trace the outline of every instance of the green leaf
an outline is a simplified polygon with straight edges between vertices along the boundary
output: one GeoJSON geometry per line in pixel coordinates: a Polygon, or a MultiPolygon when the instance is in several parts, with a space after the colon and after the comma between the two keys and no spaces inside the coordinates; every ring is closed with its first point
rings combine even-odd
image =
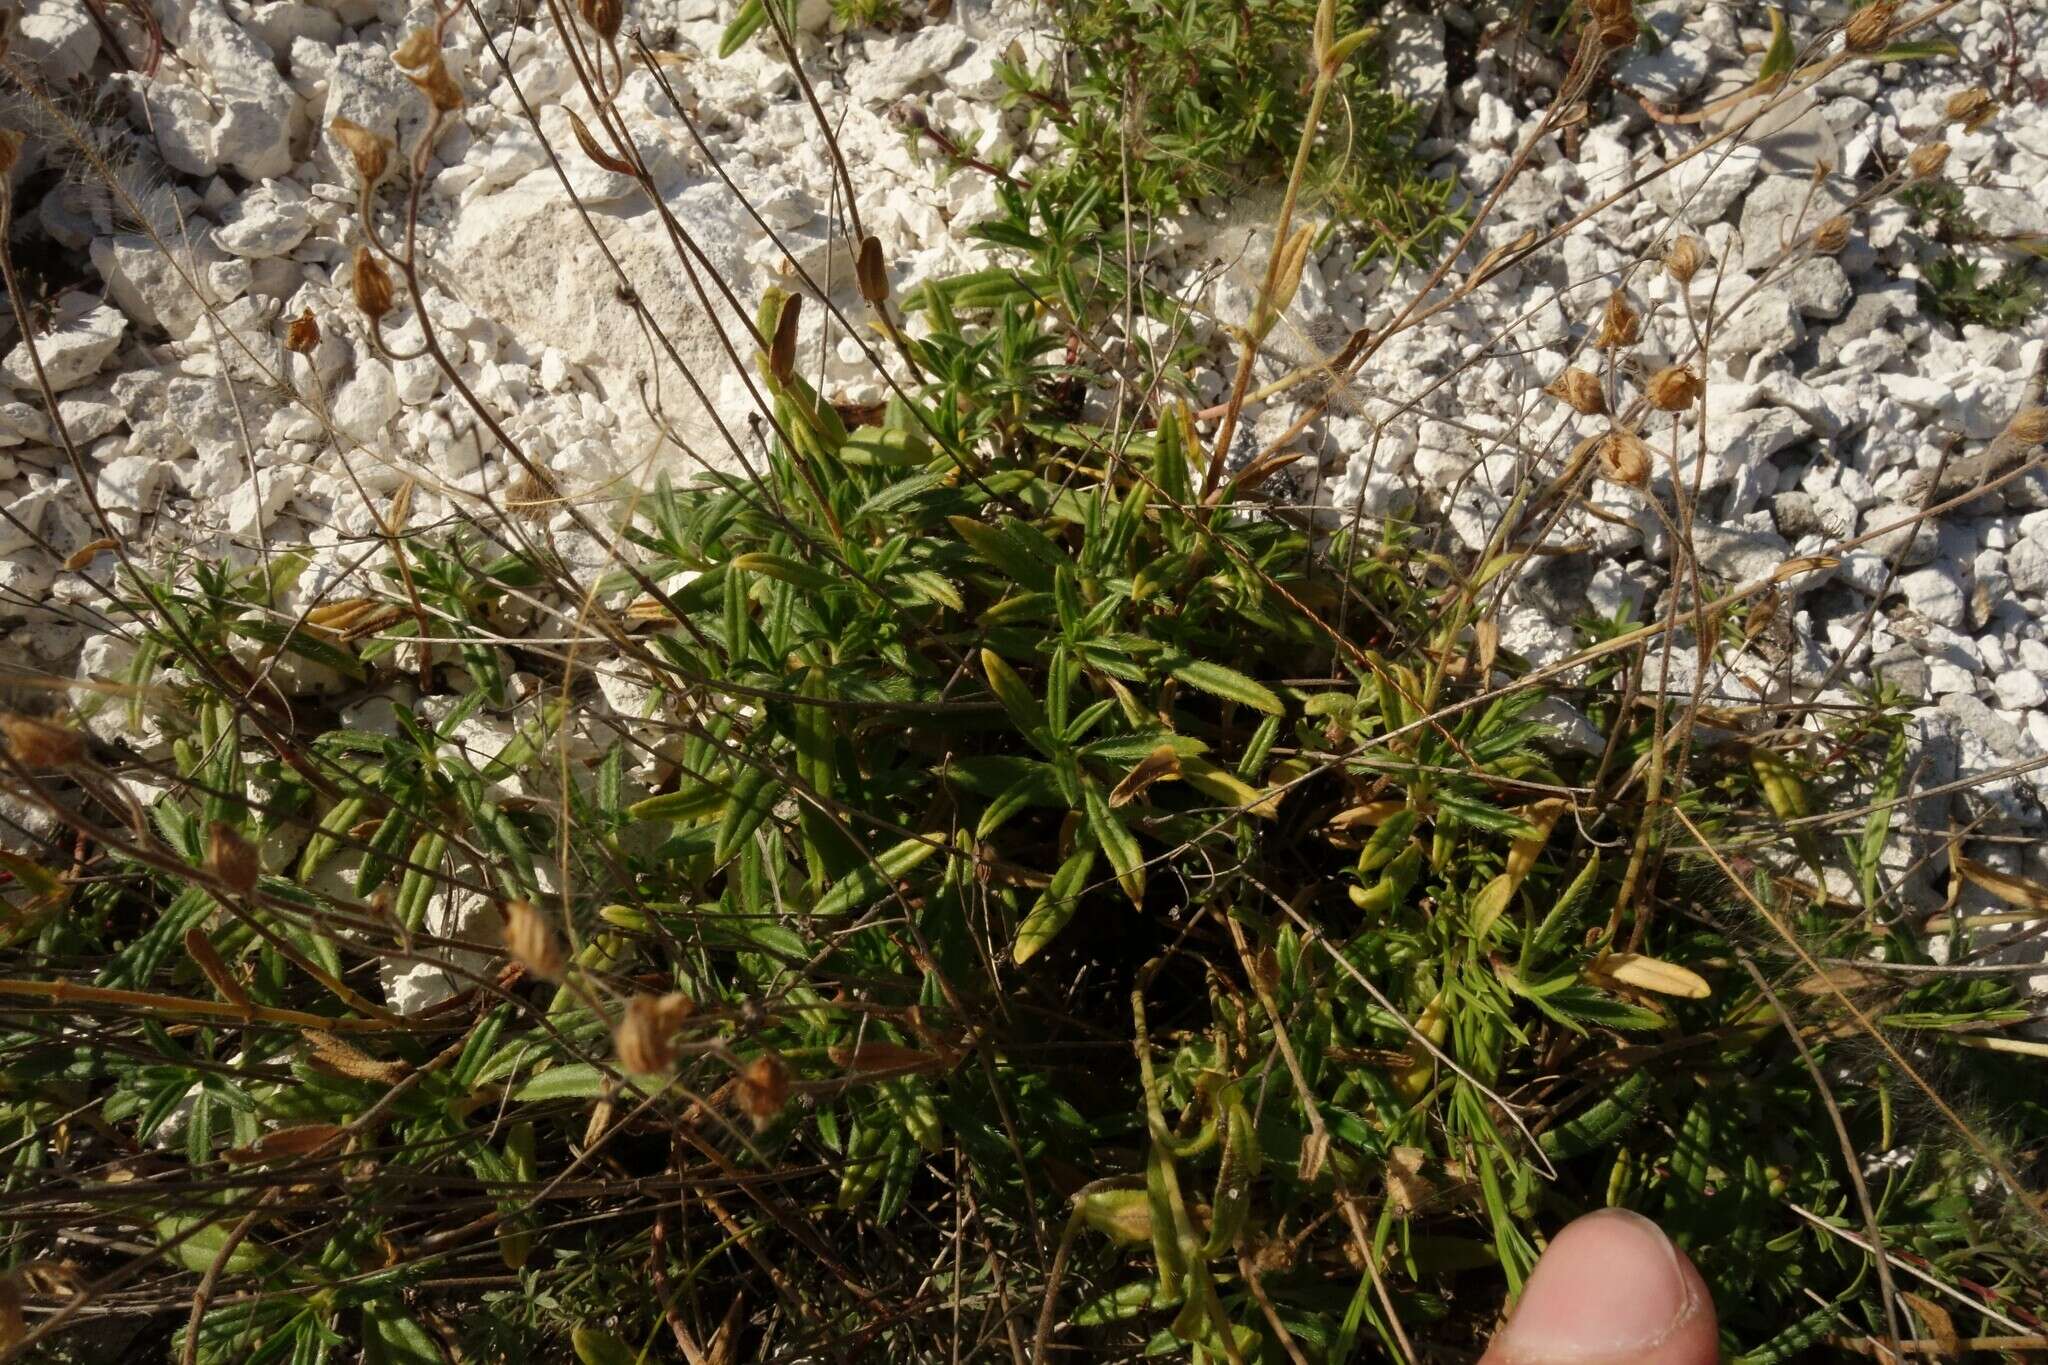
{"type": "Polygon", "coordinates": [[[814,591],[821,591],[841,585],[843,579],[786,556],[763,552],[739,555],[729,562],[731,569],[737,572],[756,573],[814,591]]]}
{"type": "Polygon", "coordinates": [[[605,1072],[592,1063],[569,1063],[553,1067],[528,1080],[513,1092],[512,1098],[519,1102],[542,1102],[567,1099],[595,1099],[605,1093],[609,1081],[605,1072]]]}
{"type": "Polygon", "coordinates": [[[813,908],[812,914],[822,917],[842,915],[884,893],[889,886],[937,853],[943,844],[939,836],[903,840],[865,863],[832,886],[813,908]]]}
{"type": "Polygon", "coordinates": [[[366,1360],[379,1362],[383,1365],[443,1365],[445,1357],[436,1341],[416,1319],[405,1313],[397,1302],[378,1298],[365,1305],[362,1311],[366,1360]]]}
{"type": "Polygon", "coordinates": [[[1145,871],[1143,855],[1137,840],[1118,816],[1108,806],[1096,783],[1084,782],[1083,793],[1090,830],[1115,870],[1119,884],[1135,905],[1142,905],[1145,885],[1145,871]]]}
{"type": "Polygon", "coordinates": [[[1000,655],[985,647],[981,652],[981,660],[986,677],[997,698],[1026,737],[1043,750],[1051,752],[1054,746],[1047,715],[1042,705],[1020,676],[1000,655]]]}
{"type": "Polygon", "coordinates": [[[762,766],[748,764],[733,781],[730,797],[719,825],[713,852],[714,861],[722,864],[730,860],[767,818],[787,790],[762,766]]]}
{"type": "Polygon", "coordinates": [[[1268,688],[1240,672],[1217,663],[1180,656],[1162,660],[1162,665],[1171,676],[1195,688],[1272,715],[1282,714],[1285,708],[1279,697],[1268,688]]]}
{"type": "Polygon", "coordinates": [[[1012,951],[1012,960],[1022,966],[1050,943],[1070,921],[1079,907],[1078,897],[1095,865],[1096,849],[1084,844],[1077,847],[1055,873],[1037,905],[1021,924],[1012,951]]]}
{"type": "Polygon", "coordinates": [[[634,1365],[643,1358],[612,1333],[585,1325],[579,1325],[572,1330],[572,1345],[579,1365],[634,1365]]]}
{"type": "MultiPolygon", "coordinates": [[[[197,1215],[168,1215],[157,1220],[156,1231],[160,1242],[168,1242],[190,1229],[198,1228],[167,1252],[168,1258],[187,1269],[204,1275],[211,1268],[228,1241],[232,1224],[240,1220],[232,1210],[222,1209],[214,1221],[198,1226],[206,1220],[197,1215]]],[[[228,1257],[224,1268],[227,1273],[241,1275],[267,1272],[278,1268],[278,1257],[254,1239],[245,1237],[228,1257]]]]}
{"type": "Polygon", "coordinates": [[[1758,69],[1757,82],[1762,83],[1789,73],[1793,67],[1796,55],[1790,32],[1780,8],[1772,7],[1769,13],[1772,35],[1763,61],[1758,69]]]}
{"type": "Polygon", "coordinates": [[[717,53],[720,60],[730,57],[768,22],[764,0],[744,0],[733,19],[722,33],[717,53]]]}

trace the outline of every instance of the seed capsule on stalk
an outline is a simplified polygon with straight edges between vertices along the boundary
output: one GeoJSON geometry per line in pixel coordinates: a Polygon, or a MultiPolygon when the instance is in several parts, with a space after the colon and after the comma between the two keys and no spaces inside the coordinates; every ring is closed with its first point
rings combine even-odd
{"type": "Polygon", "coordinates": [[[367,246],[359,246],[355,253],[353,265],[352,294],[359,309],[374,323],[390,311],[393,305],[393,285],[390,275],[376,256],[367,246]]]}
{"type": "Polygon", "coordinates": [[[1670,412],[1682,411],[1692,406],[1697,400],[1702,390],[1701,380],[1692,371],[1681,366],[1668,366],[1653,374],[1645,386],[1645,396],[1652,406],[1660,410],[1670,412]]]}
{"type": "Polygon", "coordinates": [[[1603,311],[1600,327],[1595,344],[1602,349],[1625,347],[1635,344],[1640,335],[1640,314],[1630,305],[1622,291],[1616,289],[1609,297],[1603,311]]]}
{"type": "Polygon", "coordinates": [[[1632,433],[1616,429],[1600,440],[1597,455],[1601,475],[1610,481],[1630,487],[1640,488],[1646,486],[1649,480],[1651,464],[1648,448],[1643,441],[1632,433]]]}
{"type": "Polygon", "coordinates": [[[1914,179],[1928,179],[1939,175],[1945,166],[1952,150],[1947,142],[1937,142],[1917,148],[1906,158],[1909,172],[1914,179]]]}
{"type": "Polygon", "coordinates": [[[1607,411],[1605,395],[1598,377],[1583,369],[1574,367],[1564,370],[1543,392],[1559,399],[1582,415],[1597,415],[1607,411]]]}
{"type": "Polygon", "coordinates": [[[1704,263],[1704,252],[1698,239],[1689,235],[1679,237],[1665,254],[1663,263],[1668,274],[1681,286],[1688,285],[1704,263]]]}

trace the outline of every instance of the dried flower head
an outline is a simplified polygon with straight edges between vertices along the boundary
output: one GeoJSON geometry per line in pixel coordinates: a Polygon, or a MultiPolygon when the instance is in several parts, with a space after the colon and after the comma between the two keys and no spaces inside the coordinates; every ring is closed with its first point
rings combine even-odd
{"type": "Polygon", "coordinates": [[[1668,366],[1654,373],[1645,385],[1645,396],[1652,406],[1662,411],[1677,412],[1689,408],[1698,400],[1703,388],[1700,379],[1690,370],[1681,366],[1668,366]]]}
{"type": "Polygon", "coordinates": [[[1990,94],[1981,87],[1974,87],[1951,96],[1946,102],[1944,109],[1945,116],[1949,121],[1962,123],[1965,132],[1974,132],[1996,112],[1998,105],[1990,94]]]}
{"type": "Polygon", "coordinates": [[[376,255],[366,246],[359,246],[354,254],[352,284],[353,298],[359,309],[374,323],[390,311],[393,305],[393,285],[390,275],[376,255]]]}
{"type": "Polygon", "coordinates": [[[579,0],[579,11],[585,22],[602,37],[608,40],[615,37],[621,26],[623,10],[620,0],[579,0]]]}
{"type": "Polygon", "coordinates": [[[1688,285],[1705,262],[1705,252],[1698,239],[1688,234],[1678,238],[1666,252],[1663,263],[1668,274],[1681,286],[1688,285]]]}
{"type": "Polygon", "coordinates": [[[769,1051],[761,1054],[743,1068],[736,1078],[739,1106],[759,1128],[765,1126],[779,1114],[787,1103],[790,1091],[790,1077],[787,1065],[776,1052],[769,1051]]]}
{"type": "Polygon", "coordinates": [[[1545,393],[1564,402],[1580,414],[1594,415],[1607,411],[1604,391],[1598,377],[1583,369],[1572,367],[1565,370],[1545,389],[1545,393]]]}
{"type": "Polygon", "coordinates": [[[566,957],[559,938],[549,920],[529,901],[516,899],[505,902],[501,911],[503,922],[502,939],[508,954],[530,974],[543,980],[560,981],[566,964],[566,957]]]}
{"type": "Polygon", "coordinates": [[[0,713],[0,737],[4,737],[7,752],[14,761],[29,768],[60,768],[79,762],[85,754],[84,739],[75,731],[47,720],[11,713],[0,713]]]}
{"type": "Polygon", "coordinates": [[[318,348],[321,337],[317,320],[310,307],[306,309],[289,324],[286,331],[284,346],[287,351],[302,355],[309,354],[318,348]]]}
{"type": "Polygon", "coordinates": [[[21,149],[25,139],[22,133],[13,129],[0,128],[0,177],[10,173],[18,161],[21,149]]]}
{"type": "Polygon", "coordinates": [[[1626,347],[1635,344],[1640,334],[1640,315],[1629,303],[1622,291],[1616,290],[1610,294],[1604,308],[1595,344],[1601,348],[1626,347]]]}
{"type": "Polygon", "coordinates": [[[1867,52],[1879,49],[1888,41],[1892,30],[1897,8],[1896,0],[1874,0],[1851,16],[1844,28],[1845,45],[1851,52],[1867,52]]]}
{"type": "Polygon", "coordinates": [[[1840,252],[1848,244],[1852,225],[1847,215],[1835,215],[1822,222],[1812,234],[1811,243],[1815,252],[1825,255],[1832,255],[1840,252]]]}
{"type": "Polygon", "coordinates": [[[674,1035],[694,1011],[694,1003],[682,993],[671,992],[658,997],[650,994],[638,994],[628,1001],[613,1035],[615,1052],[621,1066],[631,1072],[646,1074],[667,1071],[675,1061],[674,1035]]]}
{"type": "Polygon", "coordinates": [[[1632,433],[1616,429],[1601,438],[1596,452],[1601,476],[1612,482],[1640,489],[1648,484],[1651,467],[1650,453],[1644,442],[1632,433]]]}
{"type": "Polygon", "coordinates": [[[1602,44],[1610,48],[1619,48],[1635,43],[1639,30],[1631,0],[1590,0],[1589,7],[1596,32],[1602,44]]]}
{"type": "Polygon", "coordinates": [[[2008,423],[2007,433],[2017,441],[2027,445],[2036,445],[2048,443],[2048,407],[2036,406],[2022,407],[2008,423]]]}
{"type": "Polygon", "coordinates": [[[1940,175],[1950,155],[1951,149],[1947,142],[1936,142],[1916,148],[1907,158],[1908,171],[1914,179],[1928,179],[1940,175]]]}
{"type": "Polygon", "coordinates": [[[394,145],[390,139],[344,117],[337,117],[329,121],[329,130],[348,152],[357,174],[365,185],[373,186],[380,182],[389,168],[394,145]]]}
{"type": "Polygon", "coordinates": [[[393,53],[393,61],[402,68],[410,81],[425,94],[431,106],[438,112],[448,113],[460,110],[465,102],[461,89],[448,71],[438,38],[432,29],[416,29],[393,53]]]}

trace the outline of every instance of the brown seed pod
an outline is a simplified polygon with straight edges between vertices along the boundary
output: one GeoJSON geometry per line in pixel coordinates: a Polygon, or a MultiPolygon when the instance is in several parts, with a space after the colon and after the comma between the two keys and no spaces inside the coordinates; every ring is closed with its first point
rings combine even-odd
{"type": "Polygon", "coordinates": [[[1916,148],[1907,158],[1907,168],[1913,179],[1928,179],[1940,175],[1950,155],[1951,149],[1947,142],[1936,142],[1916,148]]]}
{"type": "Polygon", "coordinates": [[[409,80],[424,93],[435,110],[444,113],[460,110],[465,102],[461,89],[449,73],[436,33],[427,27],[415,30],[392,54],[394,62],[404,70],[409,80]]]}
{"type": "Polygon", "coordinates": [[[674,1034],[694,1011],[694,1003],[682,993],[671,992],[658,997],[642,992],[628,1001],[613,1035],[615,1052],[621,1066],[635,1073],[656,1073],[668,1070],[675,1061],[674,1034]]]}
{"type": "Polygon", "coordinates": [[[1597,455],[1601,476],[1612,482],[1635,488],[1645,487],[1649,480],[1651,468],[1650,452],[1644,442],[1632,433],[1616,429],[1600,440],[1597,455]]]}
{"type": "Polygon", "coordinates": [[[78,732],[47,720],[11,713],[0,713],[0,738],[4,738],[8,754],[19,764],[32,768],[61,768],[79,762],[85,755],[84,739],[78,732]]]}
{"type": "Polygon", "coordinates": [[[502,939],[508,954],[530,974],[542,980],[559,981],[567,963],[560,940],[549,920],[529,901],[516,899],[505,902],[501,910],[503,921],[502,939]]]}
{"type": "Polygon", "coordinates": [[[1632,346],[1638,340],[1640,333],[1640,315],[1629,303],[1621,290],[1611,292],[1604,308],[1595,345],[1603,349],[1632,346]]]}
{"type": "Polygon", "coordinates": [[[1597,415],[1607,411],[1605,395],[1599,379],[1591,373],[1580,368],[1572,367],[1565,370],[1544,389],[1545,393],[1562,401],[1582,415],[1597,415]]]}
{"type": "Polygon", "coordinates": [[[16,130],[0,128],[0,177],[8,174],[18,162],[21,148],[25,139],[23,134],[16,130]]]}
{"type": "Polygon", "coordinates": [[[1846,215],[1835,215],[1822,222],[1812,234],[1811,244],[1815,252],[1824,255],[1833,255],[1842,251],[1849,241],[1852,224],[1846,215]]]}
{"type": "Polygon", "coordinates": [[[1652,407],[1669,412],[1682,411],[1692,406],[1704,390],[1700,380],[1691,370],[1681,366],[1668,366],[1654,373],[1645,385],[1645,395],[1652,407]]]}
{"type": "Polygon", "coordinates": [[[374,323],[390,311],[393,305],[393,285],[390,275],[376,255],[366,246],[359,246],[354,255],[352,283],[353,298],[359,309],[374,323]]]}
{"type": "Polygon", "coordinates": [[[348,152],[358,175],[366,185],[374,186],[381,181],[389,167],[393,145],[391,140],[347,118],[339,116],[329,121],[329,130],[348,152]]]}
{"type": "Polygon", "coordinates": [[[208,827],[207,868],[235,892],[246,895],[254,889],[261,871],[260,857],[256,848],[233,827],[223,822],[215,821],[208,827]]]}
{"type": "Polygon", "coordinates": [[[297,354],[309,354],[318,348],[321,336],[317,320],[311,309],[307,308],[288,325],[284,342],[285,350],[297,354]]]}
{"type": "Polygon", "coordinates": [[[758,1127],[766,1126],[781,1112],[787,1102],[790,1091],[790,1074],[786,1064],[777,1053],[770,1051],[761,1054],[743,1068],[736,1078],[739,1106],[758,1127]]]}
{"type": "Polygon", "coordinates": [[[615,37],[621,25],[623,10],[620,0],[579,0],[579,11],[586,23],[602,37],[608,40],[615,37]]]}
{"type": "Polygon", "coordinates": [[[2022,444],[2033,445],[2048,443],[2048,407],[2038,406],[2028,406],[2020,409],[2007,425],[2007,433],[2022,444]]]}
{"type": "Polygon", "coordinates": [[[1896,0],[1875,0],[1854,13],[1844,26],[1845,45],[1851,52],[1869,52],[1881,48],[1890,38],[1897,9],[1896,0]]]}
{"type": "Polygon", "coordinates": [[[1998,105],[1988,92],[1980,87],[1974,87],[1951,96],[1946,102],[1944,109],[1945,116],[1949,121],[1961,123],[1967,132],[1974,132],[1996,112],[1998,105]]]}
{"type": "Polygon", "coordinates": [[[889,276],[883,260],[881,245],[878,239],[870,235],[863,239],[856,265],[857,283],[863,299],[870,304],[880,304],[890,297],[889,276]]]}
{"type": "Polygon", "coordinates": [[[1697,238],[1687,235],[1678,238],[1665,254],[1663,261],[1666,271],[1681,286],[1688,285],[1705,262],[1705,251],[1697,238]]]}
{"type": "Polygon", "coordinates": [[[99,554],[119,547],[120,542],[111,537],[102,537],[89,542],[75,550],[64,560],[64,568],[68,571],[78,571],[88,567],[99,554]]]}

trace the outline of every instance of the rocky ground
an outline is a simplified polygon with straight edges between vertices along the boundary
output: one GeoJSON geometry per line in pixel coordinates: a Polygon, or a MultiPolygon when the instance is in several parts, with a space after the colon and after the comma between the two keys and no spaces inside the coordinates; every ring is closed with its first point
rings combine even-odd
{"type": "MultiPolygon", "coordinates": [[[[1344,515],[1414,515],[1479,549],[1524,480],[1552,475],[1577,441],[1607,428],[1542,391],[1585,350],[1608,294],[1621,286],[1645,316],[1638,362],[1653,369],[1713,319],[1704,433],[1687,426],[1682,448],[1704,452],[1695,538],[1705,573],[1733,583],[1881,530],[2021,462],[1996,439],[2048,366],[2041,315],[2006,330],[1954,325],[1928,311],[1917,285],[1932,251],[1911,210],[1888,198],[1857,209],[1838,253],[1781,255],[1918,147],[1941,140],[1965,211],[1995,237],[2048,234],[2048,11],[2019,1],[1958,3],[1939,20],[1957,56],[1844,70],[1745,136],[1655,175],[1745,112],[1680,124],[1646,111],[1699,109],[1740,88],[1771,39],[1764,8],[1712,0],[1657,0],[1639,7],[1650,35],[1564,138],[1544,138],[1459,263],[1568,224],[1558,240],[1390,340],[1306,433],[1321,462],[1299,493],[1344,515]],[[1685,297],[1655,261],[1679,233],[1696,235],[1709,258],[1685,297]],[[1950,96],[1983,86],[2000,107],[1974,130],[1946,116],[1950,96]]],[[[41,353],[99,505],[131,546],[251,556],[285,543],[319,547],[312,584],[361,558],[391,491],[413,479],[412,522],[425,528],[516,480],[432,360],[380,358],[349,298],[349,260],[361,237],[346,155],[327,127],[338,116],[413,143],[427,110],[390,55],[433,11],[389,0],[156,0],[161,44],[125,9],[28,0],[8,54],[60,98],[39,102],[10,85],[0,119],[31,132],[17,167],[17,248],[43,278],[41,353]],[[285,326],[310,309],[322,332],[310,355],[284,351],[285,326]]],[[[656,473],[733,467],[718,421],[745,440],[747,399],[718,335],[731,313],[679,272],[668,229],[630,181],[578,153],[569,115],[592,113],[546,13],[523,27],[503,4],[484,4],[451,27],[446,52],[468,102],[433,146],[417,228],[431,311],[468,385],[586,507],[622,499],[656,473]],[[705,405],[622,304],[615,260],[706,391],[705,405]],[[565,174],[605,242],[602,253],[562,190],[565,174]]],[[[1775,617],[1705,679],[1709,699],[1844,701],[1877,670],[1915,699],[1920,787],[1976,778],[1958,798],[1915,808],[1928,829],[1977,820],[1980,834],[2038,830],[2048,741],[2048,475],[2032,468],[1985,497],[1845,550],[1838,566],[1791,581],[1775,617]]],[[[655,58],[630,65],[618,103],[650,158],[667,208],[744,307],[796,264],[838,298],[855,300],[832,158],[791,72],[761,41],[717,59],[726,0],[643,0],[626,11],[655,58]]],[[[951,131],[974,157],[1045,155],[997,103],[1001,54],[1057,55],[1040,19],[1020,0],[960,0],[906,31],[849,36],[815,3],[800,14],[805,65],[898,287],[982,263],[963,231],[995,207],[985,176],[938,176],[903,133],[907,114],[951,131]]],[[[9,318],[0,349],[0,654],[11,668],[117,677],[127,647],[69,557],[99,537],[9,318]]],[[[1389,76],[1433,113],[1432,153],[1479,201],[1507,171],[1550,100],[1557,62],[1457,5],[1390,13],[1384,39],[1389,76]]],[[[1642,493],[1605,483],[1552,531],[1554,547],[1503,608],[1503,645],[1541,663],[1571,652],[1578,617],[1657,613],[1673,552],[1664,520],[1642,493]]],[[[1396,315],[1424,276],[1416,267],[1354,266],[1354,244],[1340,233],[1311,265],[1261,381],[1396,315]]],[[[1244,317],[1263,261],[1255,212],[1224,204],[1156,235],[1153,276],[1210,317],[1244,317]]],[[[835,397],[877,395],[859,344],[815,331],[803,343],[835,397]]],[[[1283,431],[1303,412],[1292,391],[1249,413],[1251,437],[1283,431]]],[[[420,325],[402,308],[385,328],[393,354],[417,350],[420,325]]],[[[1666,686],[1691,693],[1698,654],[1675,649],[1666,686]]],[[[403,172],[381,195],[379,220],[396,226],[407,188],[403,172]]],[[[2033,871],[2020,841],[1984,850],[2010,871],[2033,871]]],[[[1224,395],[1229,348],[1220,343],[1203,402],[1224,395]]],[[[1792,16],[1796,38],[1818,32],[1833,10],[1792,16]]],[[[2021,257],[1974,248],[1988,277],[2021,257]]]]}

